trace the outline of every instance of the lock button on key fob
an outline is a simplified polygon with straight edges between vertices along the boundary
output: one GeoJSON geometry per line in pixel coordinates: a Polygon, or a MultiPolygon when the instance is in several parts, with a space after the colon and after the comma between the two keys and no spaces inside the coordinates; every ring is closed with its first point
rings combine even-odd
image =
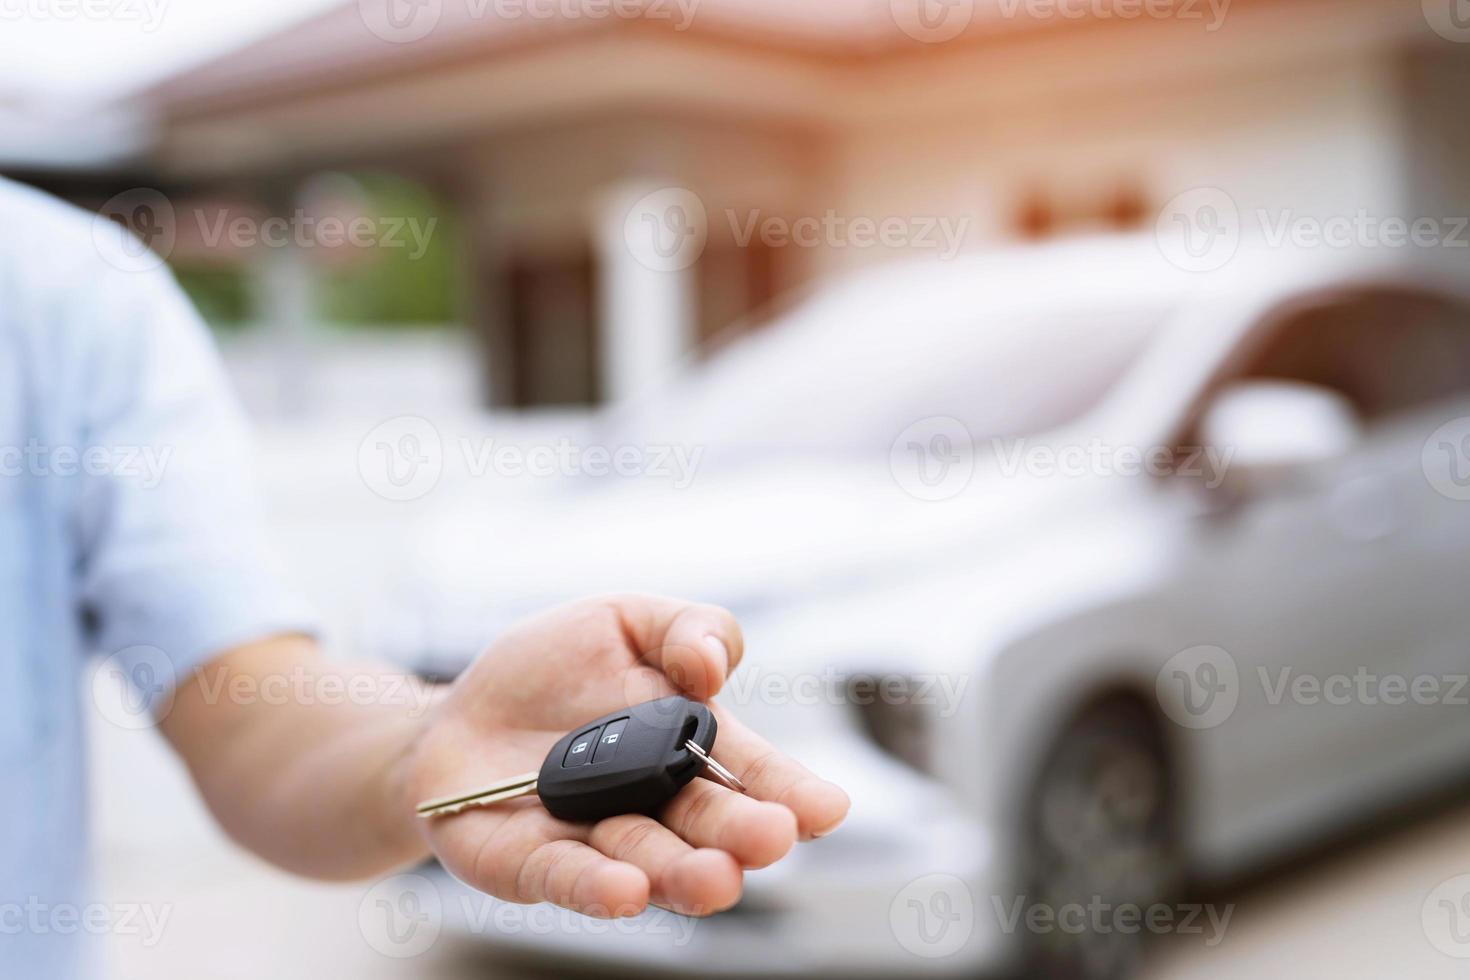
{"type": "Polygon", "coordinates": [[[566,747],[562,765],[567,768],[578,766],[589,763],[593,756],[596,742],[601,730],[593,728],[582,732],[574,737],[566,747]]]}

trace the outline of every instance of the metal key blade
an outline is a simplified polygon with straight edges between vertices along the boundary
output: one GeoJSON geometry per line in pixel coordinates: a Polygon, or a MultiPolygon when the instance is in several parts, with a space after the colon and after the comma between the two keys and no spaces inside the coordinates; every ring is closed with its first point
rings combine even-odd
{"type": "Polygon", "coordinates": [[[685,746],[691,753],[703,760],[707,767],[729,788],[743,794],[746,790],[744,784],[732,773],[716,760],[694,741],[691,739],[686,741],[685,746]]]}
{"type": "Polygon", "coordinates": [[[421,802],[415,809],[421,817],[428,818],[456,814],[468,808],[486,806],[535,793],[539,773],[531,772],[507,779],[480,790],[421,802]]]}

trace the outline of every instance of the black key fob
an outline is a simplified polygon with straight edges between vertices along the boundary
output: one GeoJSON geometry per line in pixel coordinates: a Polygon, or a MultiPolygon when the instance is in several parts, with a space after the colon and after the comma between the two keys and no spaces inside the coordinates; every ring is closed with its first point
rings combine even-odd
{"type": "Polygon", "coordinates": [[[705,762],[685,746],[691,740],[708,754],[712,750],[717,730],[716,720],[706,705],[673,695],[612,713],[581,726],[557,742],[548,754],[538,775],[537,793],[546,810],[561,819],[586,823],[625,813],[653,815],[704,769],[705,762]]]}

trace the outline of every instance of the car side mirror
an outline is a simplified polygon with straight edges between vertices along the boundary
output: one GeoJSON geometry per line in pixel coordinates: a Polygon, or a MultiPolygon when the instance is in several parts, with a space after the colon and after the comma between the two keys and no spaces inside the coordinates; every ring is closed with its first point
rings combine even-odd
{"type": "Polygon", "coordinates": [[[1206,411],[1197,429],[1204,447],[1214,452],[1224,467],[1219,485],[1237,497],[1281,486],[1303,467],[1335,458],[1352,448],[1361,436],[1361,425],[1352,403],[1338,392],[1319,386],[1299,382],[1262,380],[1234,384],[1220,391],[1206,411]]]}

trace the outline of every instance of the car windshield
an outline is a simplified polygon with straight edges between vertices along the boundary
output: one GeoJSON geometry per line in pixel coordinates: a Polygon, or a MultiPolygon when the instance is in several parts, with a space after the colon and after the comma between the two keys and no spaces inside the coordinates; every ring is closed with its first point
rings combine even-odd
{"type": "Polygon", "coordinates": [[[1066,268],[1008,257],[883,270],[844,280],[815,293],[791,311],[733,343],[657,396],[614,413],[613,424],[628,438],[662,444],[703,446],[740,457],[784,454],[843,456],[888,450],[897,434],[919,419],[947,415],[963,421],[976,440],[1041,432],[1079,417],[1115,385],[1177,303],[1179,290],[1147,277],[1107,275],[1109,263],[1069,277],[1066,268]]]}

